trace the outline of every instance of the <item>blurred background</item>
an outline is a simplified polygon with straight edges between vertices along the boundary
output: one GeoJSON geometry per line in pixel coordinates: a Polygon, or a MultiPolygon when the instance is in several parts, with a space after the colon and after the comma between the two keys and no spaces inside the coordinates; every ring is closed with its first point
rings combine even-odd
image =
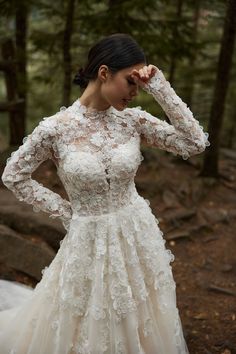
{"type": "MultiPolygon", "coordinates": [[[[149,62],[160,68],[176,92],[191,109],[195,117],[209,134],[210,146],[200,155],[191,157],[187,160],[144,144],[141,148],[144,158],[136,176],[136,183],[139,193],[148,199],[164,233],[166,245],[175,254],[175,261],[172,266],[177,286],[177,300],[190,353],[200,354],[221,353],[236,353],[236,234],[236,58],[235,47],[236,25],[236,0],[108,0],[104,1],[50,0],[0,0],[0,173],[3,171],[7,157],[22,144],[23,138],[31,132],[41,119],[57,112],[61,106],[68,106],[83,93],[78,86],[71,84],[78,69],[86,63],[88,49],[97,41],[107,35],[118,32],[131,34],[144,50],[149,62]]],[[[41,278],[41,271],[55,256],[65,232],[58,220],[50,220],[46,214],[33,212],[31,207],[17,201],[12,193],[0,183],[0,278],[19,281],[34,286],[41,278]]],[[[66,193],[56,173],[56,168],[51,161],[45,161],[32,177],[66,198],[66,193]]],[[[153,97],[140,90],[140,94],[131,106],[140,106],[157,117],[170,121],[153,97]]]]}

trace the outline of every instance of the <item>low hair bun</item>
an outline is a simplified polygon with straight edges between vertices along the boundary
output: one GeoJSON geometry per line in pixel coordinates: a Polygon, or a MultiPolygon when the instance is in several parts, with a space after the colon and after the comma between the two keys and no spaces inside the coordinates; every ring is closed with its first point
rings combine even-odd
{"type": "Polygon", "coordinates": [[[147,60],[143,50],[138,44],[134,38],[128,34],[122,33],[115,33],[101,39],[97,42],[89,49],[87,57],[87,61],[84,65],[84,69],[82,68],[78,71],[74,78],[73,82],[81,87],[82,89],[87,87],[90,81],[93,81],[97,79],[100,66],[102,65],[106,65],[111,73],[114,74],[121,70],[132,66],[136,64],[145,64],[147,60]]]}
{"type": "Polygon", "coordinates": [[[80,68],[78,72],[75,76],[73,80],[73,83],[78,85],[82,88],[86,88],[88,83],[87,82],[86,78],[85,80],[84,69],[82,68],[80,68]]]}

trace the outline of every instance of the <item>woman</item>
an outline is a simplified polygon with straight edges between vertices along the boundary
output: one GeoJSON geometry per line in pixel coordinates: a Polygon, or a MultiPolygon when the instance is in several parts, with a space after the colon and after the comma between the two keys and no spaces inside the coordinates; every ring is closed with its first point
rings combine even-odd
{"type": "Polygon", "coordinates": [[[149,206],[149,201],[138,195],[134,182],[136,172],[143,158],[140,151],[140,141],[141,137],[153,146],[180,155],[184,158],[203,152],[209,144],[208,137],[187,107],[176,94],[159,69],[153,65],[147,65],[144,53],[133,38],[125,34],[113,34],[97,42],[89,51],[87,65],[75,76],[75,82],[85,89],[82,95],[69,108],[63,108],[56,114],[41,121],[24,143],[8,161],[2,177],[4,183],[19,199],[31,204],[38,210],[49,212],[51,217],[60,217],[67,231],[56,256],[49,266],[44,269],[42,279],[22,303],[0,313],[0,340],[1,354],[85,354],[183,354],[188,353],[176,304],[176,287],[170,263],[174,261],[174,255],[167,249],[156,219],[149,206]],[[49,158],[55,162],[58,174],[69,196],[69,202],[31,179],[31,175],[41,162],[49,158]],[[170,118],[172,125],[155,117],[138,107],[127,109],[127,105],[138,93],[139,86],[153,96],[170,118]]]}

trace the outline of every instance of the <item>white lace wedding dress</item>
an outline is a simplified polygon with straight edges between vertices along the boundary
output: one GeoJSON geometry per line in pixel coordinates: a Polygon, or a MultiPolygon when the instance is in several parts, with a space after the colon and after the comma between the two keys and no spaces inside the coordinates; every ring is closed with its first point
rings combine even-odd
{"type": "Polygon", "coordinates": [[[170,263],[174,261],[174,255],[167,249],[158,223],[149,206],[149,201],[138,195],[134,182],[134,177],[143,157],[140,151],[140,135],[155,147],[180,155],[185,159],[204,151],[209,144],[208,136],[182,100],[175,93],[160,70],[143,88],[154,97],[169,117],[172,124],[162,121],[138,107],[118,111],[112,107],[104,111],[97,111],[83,106],[78,98],[69,108],[63,108],[55,115],[45,118],[24,141],[23,145],[8,159],[2,178],[3,182],[22,201],[32,204],[35,211],[42,210],[62,219],[67,232],[65,238],[61,241],[59,251],[49,266],[42,271],[42,279],[33,290],[16,283],[1,281],[0,314],[0,354],[184,354],[188,353],[176,304],[176,287],[170,263]],[[69,202],[31,178],[31,173],[48,157],[55,162],[58,174],[69,196],[69,202]]]}

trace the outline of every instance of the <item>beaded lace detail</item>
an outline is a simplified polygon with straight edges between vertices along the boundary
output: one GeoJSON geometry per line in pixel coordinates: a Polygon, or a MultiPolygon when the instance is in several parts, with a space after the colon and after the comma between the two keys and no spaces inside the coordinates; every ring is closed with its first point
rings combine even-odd
{"type": "Polygon", "coordinates": [[[158,70],[155,76],[153,76],[149,82],[144,88],[145,91],[151,94],[161,106],[172,123],[171,125],[165,121],[158,119],[150,114],[142,111],[137,112],[138,113],[138,131],[146,137],[148,143],[170,152],[181,155],[184,160],[188,159],[189,157],[200,153],[204,151],[206,147],[210,145],[208,138],[209,134],[207,132],[203,133],[203,126],[200,126],[198,121],[193,116],[192,112],[176,93],[164,76],[161,70],[158,70]]]}
{"type": "MultiPolygon", "coordinates": [[[[72,329],[66,333],[73,335],[73,321],[79,321],[80,334],[75,339],[71,338],[63,353],[91,354],[95,353],[91,344],[96,333],[98,340],[95,344],[98,353],[128,354],[126,341],[122,328],[122,321],[132,319],[127,325],[133,345],[132,353],[143,354],[138,331],[138,327],[144,337],[157,341],[158,326],[156,321],[160,320],[151,313],[155,310],[172,319],[169,324],[173,329],[170,336],[174,341],[175,353],[184,354],[181,326],[175,301],[175,285],[170,264],[174,259],[174,255],[167,249],[156,219],[150,209],[148,200],[144,200],[137,192],[134,182],[136,172],[143,158],[140,149],[141,136],[153,146],[181,155],[184,159],[204,151],[209,144],[208,137],[187,107],[176,94],[159,69],[155,75],[144,88],[161,106],[171,120],[171,124],[157,118],[138,107],[118,111],[112,107],[100,112],[83,106],[78,98],[69,108],[62,107],[57,114],[43,119],[30,135],[25,139],[23,144],[8,160],[2,178],[5,185],[14,192],[17,198],[33,205],[35,211],[42,210],[49,213],[51,217],[60,217],[68,231],[53,262],[42,271],[43,278],[34,291],[35,301],[38,295],[45,299],[45,308],[50,308],[47,320],[55,334],[55,339],[59,341],[63,317],[67,327],[72,329]],[[31,173],[47,158],[53,159],[57,167],[57,172],[69,196],[69,202],[31,178],[31,173]],[[98,323],[92,327],[95,332],[90,332],[92,320],[98,323]],[[115,337],[111,339],[111,333],[116,333],[115,337]]],[[[31,320],[31,328],[38,328],[40,316],[35,315],[31,320]]],[[[166,354],[160,343],[160,353],[166,354]]],[[[50,353],[54,353],[53,345],[50,353]]],[[[60,346],[65,349],[65,343],[60,346]]]]}
{"type": "Polygon", "coordinates": [[[203,133],[202,128],[197,120],[193,118],[192,113],[176,94],[160,70],[159,70],[144,88],[148,92],[157,100],[171,120],[172,125],[151,115],[138,107],[128,108],[121,112],[111,107],[104,111],[89,109],[81,104],[79,99],[68,108],[62,107],[60,112],[51,117],[44,118],[29,136],[23,139],[24,144],[8,159],[2,178],[4,184],[15,193],[16,197],[34,206],[35,211],[42,210],[50,213],[50,217],[60,217],[64,222],[70,220],[72,215],[72,209],[86,215],[116,210],[117,207],[125,205],[134,189],[133,179],[139,165],[143,158],[140,151],[140,134],[152,145],[179,155],[185,159],[192,155],[201,153],[210,144],[207,138],[209,133],[203,133]],[[31,179],[32,172],[44,161],[49,158],[54,160],[58,168],[58,173],[68,193],[70,201],[64,200],[57,194],[44,187],[36,181],[31,179]]]}

